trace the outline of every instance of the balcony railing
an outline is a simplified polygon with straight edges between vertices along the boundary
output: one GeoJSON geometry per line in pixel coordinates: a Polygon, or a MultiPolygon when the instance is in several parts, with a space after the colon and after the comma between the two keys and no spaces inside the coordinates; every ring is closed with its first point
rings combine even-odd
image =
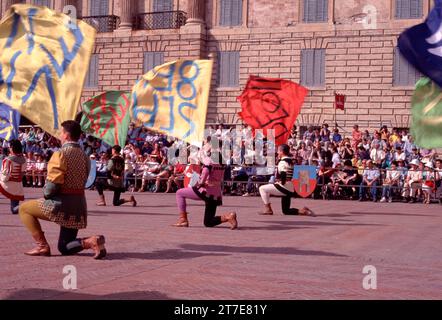
{"type": "Polygon", "coordinates": [[[182,11],[166,11],[164,12],[158,12],[144,13],[136,15],[134,19],[134,28],[138,30],[143,30],[166,29],[177,29],[186,24],[186,13],[182,11]]]}
{"type": "Polygon", "coordinates": [[[108,15],[106,16],[87,16],[80,18],[84,21],[95,28],[99,33],[108,32],[112,32],[119,27],[120,19],[118,16],[112,15],[108,15]]]}

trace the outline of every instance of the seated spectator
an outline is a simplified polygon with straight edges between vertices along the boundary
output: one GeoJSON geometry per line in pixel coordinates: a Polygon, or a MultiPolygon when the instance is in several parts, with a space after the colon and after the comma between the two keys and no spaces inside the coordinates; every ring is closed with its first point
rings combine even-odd
{"type": "Polygon", "coordinates": [[[319,136],[320,134],[320,141],[323,142],[329,142],[330,140],[330,136],[331,132],[330,132],[328,124],[324,123],[322,127],[319,136]]]}
{"type": "Polygon", "coordinates": [[[252,168],[247,171],[248,175],[246,190],[247,192],[242,196],[247,197],[252,195],[253,187],[256,183],[261,184],[264,182],[268,182],[271,176],[274,175],[274,168],[270,167],[259,167],[253,166],[252,168]]]}
{"type": "Polygon", "coordinates": [[[351,161],[347,159],[344,163],[344,167],[342,171],[344,175],[343,174],[342,178],[339,183],[342,189],[344,195],[350,197],[352,200],[354,196],[354,190],[356,190],[356,188],[351,186],[354,185],[360,185],[361,181],[361,179],[357,171],[353,166],[351,161]]]}
{"type": "Polygon", "coordinates": [[[370,188],[371,193],[373,202],[377,202],[377,186],[379,182],[380,174],[379,169],[376,168],[371,160],[370,160],[368,161],[367,162],[367,167],[363,172],[362,179],[362,183],[360,184],[359,197],[359,201],[363,201],[365,198],[366,192],[366,188],[370,188]]]}
{"type": "Polygon", "coordinates": [[[135,181],[131,184],[130,180],[136,180],[134,179],[135,175],[135,164],[132,160],[129,154],[125,155],[125,160],[124,177],[124,181],[125,189],[133,191],[134,190],[129,187],[132,186],[135,188],[135,181]]]}
{"type": "Polygon", "coordinates": [[[106,152],[102,152],[100,155],[100,159],[97,163],[97,179],[101,180],[106,180],[108,177],[107,165],[109,160],[109,157],[107,153],[106,152]]]}
{"type": "Polygon", "coordinates": [[[370,158],[373,164],[379,167],[381,167],[382,164],[385,159],[386,153],[385,155],[385,151],[380,148],[380,144],[379,143],[375,143],[373,148],[370,153],[370,158]]]}
{"type": "Polygon", "coordinates": [[[32,180],[33,174],[33,173],[35,170],[35,166],[36,160],[33,152],[29,152],[27,153],[26,162],[26,168],[25,175],[26,185],[28,186],[32,186],[34,181],[32,180]]]}
{"type": "Polygon", "coordinates": [[[173,166],[168,164],[166,158],[164,158],[163,162],[161,165],[159,172],[156,176],[155,181],[155,186],[154,193],[158,193],[160,190],[162,181],[167,182],[169,178],[172,174],[174,169],[173,166]]]}
{"type": "Polygon", "coordinates": [[[172,191],[173,185],[174,185],[179,189],[183,187],[184,174],[184,170],[187,169],[185,165],[178,162],[175,166],[174,165],[173,171],[169,178],[167,182],[167,187],[165,193],[173,192],[172,191]]]}
{"type": "Polygon", "coordinates": [[[435,171],[432,162],[428,161],[425,165],[425,168],[423,172],[423,182],[422,189],[424,197],[423,203],[426,204],[430,204],[431,200],[431,195],[435,190],[436,192],[436,180],[440,179],[439,178],[439,174],[438,171],[435,171]]]}
{"type": "Polygon", "coordinates": [[[388,202],[392,203],[392,195],[391,190],[393,186],[400,187],[401,185],[401,173],[402,172],[397,169],[397,162],[395,161],[393,162],[392,162],[391,166],[387,171],[386,177],[383,182],[383,185],[382,198],[380,202],[386,202],[388,198],[388,202]]]}
{"type": "Polygon", "coordinates": [[[341,134],[340,134],[338,129],[334,129],[334,132],[332,137],[332,141],[336,143],[340,143],[342,141],[342,137],[341,134]]]}
{"type": "Polygon", "coordinates": [[[406,157],[405,153],[400,146],[397,146],[396,148],[396,152],[394,154],[393,160],[396,161],[405,161],[406,157]]]}
{"type": "Polygon", "coordinates": [[[436,163],[435,167],[435,171],[439,172],[438,173],[436,180],[436,185],[437,191],[436,195],[439,200],[439,203],[442,204],[442,160],[440,159],[438,159],[434,162],[436,163]]]}
{"type": "Polygon", "coordinates": [[[410,163],[410,167],[411,167],[408,171],[405,181],[404,185],[403,194],[404,202],[412,203],[416,202],[416,194],[419,188],[420,189],[422,185],[423,175],[422,171],[418,170],[420,164],[420,160],[414,159],[410,163]]]}
{"type": "Polygon", "coordinates": [[[32,175],[33,183],[34,187],[42,187],[44,186],[47,169],[47,164],[45,160],[42,155],[43,154],[36,154],[36,160],[33,172],[32,171],[32,175]]]}

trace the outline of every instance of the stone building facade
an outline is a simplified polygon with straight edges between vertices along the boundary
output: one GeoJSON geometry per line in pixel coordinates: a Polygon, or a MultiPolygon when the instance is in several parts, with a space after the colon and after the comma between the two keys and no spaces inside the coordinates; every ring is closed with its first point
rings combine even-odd
{"type": "MultiPolygon", "coordinates": [[[[397,39],[402,30],[423,21],[427,15],[432,4],[430,0],[147,0],[36,0],[27,0],[28,3],[39,3],[60,10],[66,5],[75,5],[78,16],[99,28],[94,53],[84,91],[83,100],[106,90],[130,90],[135,81],[152,65],[177,59],[211,58],[215,60],[207,123],[241,123],[237,116],[240,106],[236,99],[244,87],[249,75],[290,79],[309,88],[309,93],[297,122],[298,126],[319,125],[326,122],[333,126],[335,111],[333,107],[334,93],[338,92],[346,95],[345,111],[337,110],[336,119],[339,126],[348,131],[356,122],[363,129],[378,128],[381,124],[402,128],[408,127],[410,119],[410,99],[415,81],[419,75],[403,59],[396,51],[397,39]]],[[[11,3],[26,1],[2,0],[1,8],[2,14],[11,3]]]]}

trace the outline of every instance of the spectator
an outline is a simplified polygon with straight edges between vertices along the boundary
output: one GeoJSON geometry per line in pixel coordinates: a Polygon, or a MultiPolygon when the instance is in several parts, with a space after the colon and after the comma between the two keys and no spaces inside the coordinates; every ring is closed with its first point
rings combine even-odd
{"type": "Polygon", "coordinates": [[[422,189],[424,197],[423,203],[426,204],[430,204],[431,200],[431,193],[433,193],[436,189],[436,181],[439,177],[438,175],[438,171],[435,171],[432,162],[428,161],[425,165],[425,168],[423,172],[423,182],[422,189]]]}
{"type": "Polygon", "coordinates": [[[305,132],[303,136],[303,140],[306,141],[308,140],[313,141],[312,138],[313,137],[314,139],[314,131],[312,126],[309,126],[307,131],[305,132]]]}
{"type": "Polygon", "coordinates": [[[386,177],[383,184],[382,198],[380,202],[386,202],[388,198],[388,202],[392,203],[392,193],[391,191],[392,187],[400,187],[401,183],[401,173],[397,168],[397,162],[393,161],[390,168],[387,172],[386,177]]]}
{"type": "Polygon", "coordinates": [[[39,154],[34,155],[36,156],[34,170],[32,174],[33,183],[34,187],[43,187],[47,171],[47,164],[45,160],[42,155],[42,154],[37,153],[39,154]]]}
{"type": "Polygon", "coordinates": [[[370,188],[371,193],[373,202],[377,201],[376,195],[377,197],[377,187],[380,176],[380,173],[378,169],[373,165],[373,161],[369,160],[368,162],[367,160],[367,167],[363,172],[362,178],[363,177],[361,185],[360,183],[359,197],[359,201],[363,201],[365,197],[366,192],[366,188],[370,188]]]}
{"type": "Polygon", "coordinates": [[[362,134],[359,130],[359,126],[358,125],[354,125],[352,133],[352,139],[351,144],[353,149],[356,150],[357,146],[362,142],[362,134]]]}
{"type": "Polygon", "coordinates": [[[417,191],[422,185],[423,175],[422,171],[418,170],[419,164],[420,166],[420,161],[414,158],[410,163],[411,168],[408,171],[405,181],[404,185],[403,194],[404,202],[412,203],[416,202],[416,195],[417,191]]]}
{"type": "Polygon", "coordinates": [[[342,137],[341,134],[340,134],[338,129],[336,129],[338,128],[334,129],[334,131],[332,139],[333,142],[338,143],[342,141],[342,137]]]}

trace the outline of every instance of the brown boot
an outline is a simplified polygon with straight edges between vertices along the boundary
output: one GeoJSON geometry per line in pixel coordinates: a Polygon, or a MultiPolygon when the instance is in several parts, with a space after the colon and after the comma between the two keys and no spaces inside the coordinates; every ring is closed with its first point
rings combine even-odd
{"type": "Polygon", "coordinates": [[[25,253],[26,255],[35,256],[50,256],[51,254],[49,245],[46,239],[45,240],[44,232],[39,232],[37,233],[32,235],[37,245],[37,247],[25,253]]]}
{"type": "Polygon", "coordinates": [[[187,213],[185,212],[180,212],[180,217],[177,223],[173,224],[173,226],[178,227],[189,227],[189,223],[187,217],[187,213]]]}
{"type": "Polygon", "coordinates": [[[134,197],[133,194],[130,198],[129,202],[131,202],[133,207],[136,207],[137,206],[137,202],[134,197]]]}
{"type": "Polygon", "coordinates": [[[316,214],[310,209],[306,207],[303,208],[298,211],[299,215],[305,216],[309,216],[316,217],[316,214]]]}
{"type": "Polygon", "coordinates": [[[269,204],[265,204],[264,207],[264,211],[259,213],[261,215],[273,215],[273,211],[271,207],[271,206],[270,202],[269,204]]]}
{"type": "Polygon", "coordinates": [[[106,206],[105,196],[104,195],[100,195],[99,198],[100,200],[95,204],[98,206],[106,206]]]}
{"type": "Polygon", "coordinates": [[[238,228],[238,226],[237,217],[235,212],[230,212],[232,213],[222,215],[221,218],[221,220],[224,224],[224,222],[229,222],[231,225],[231,229],[233,230],[238,228]]]}
{"type": "Polygon", "coordinates": [[[84,249],[91,249],[95,251],[94,259],[101,259],[105,257],[107,253],[107,252],[104,246],[105,242],[105,237],[102,235],[96,235],[98,236],[94,236],[87,238],[82,239],[82,245],[84,249]]]}

